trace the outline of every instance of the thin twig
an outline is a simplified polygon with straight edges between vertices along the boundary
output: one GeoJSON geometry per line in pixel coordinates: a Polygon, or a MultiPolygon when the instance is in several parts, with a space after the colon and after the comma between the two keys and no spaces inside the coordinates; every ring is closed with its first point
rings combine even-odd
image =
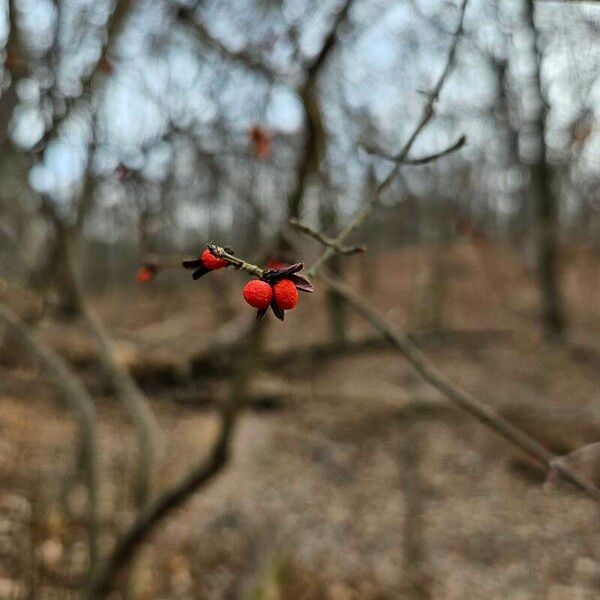
{"type": "Polygon", "coordinates": [[[314,80],[327,60],[334,48],[337,40],[340,27],[347,21],[348,15],[352,7],[354,0],[346,0],[334,18],[332,25],[329,30],[328,34],[324,41],[319,54],[313,59],[312,63],[308,66],[306,74],[306,82],[314,80]]]}
{"type": "Polygon", "coordinates": [[[93,400],[81,382],[62,358],[37,338],[32,331],[8,306],[0,302],[0,320],[26,350],[41,366],[61,393],[65,401],[78,420],[79,434],[80,460],[88,493],[88,542],[91,565],[95,564],[98,557],[98,538],[99,528],[98,505],[98,474],[96,440],[96,413],[93,400]]]}
{"type": "MultiPolygon", "coordinates": [[[[348,287],[344,283],[329,276],[321,277],[362,316],[382,334],[410,363],[420,375],[446,397],[491,429],[517,447],[549,468],[555,466],[554,455],[535,440],[503,418],[494,410],[455,386],[429,362],[425,355],[406,337],[396,333],[392,326],[348,287]]],[[[452,68],[457,46],[462,32],[465,12],[468,0],[463,0],[459,21],[449,52],[445,68],[429,96],[421,118],[402,149],[396,156],[396,163],[386,178],[375,187],[365,205],[334,240],[335,244],[341,244],[364,223],[376,208],[381,194],[397,174],[406,159],[415,140],[434,115],[434,105],[452,68]]],[[[561,463],[557,470],[565,478],[600,504],[600,491],[561,463]]],[[[323,266],[336,252],[335,248],[329,246],[308,270],[309,277],[314,277],[323,266]]]]}
{"type": "MultiPolygon", "coordinates": [[[[419,166],[433,162],[458,150],[466,144],[467,139],[465,135],[462,135],[459,139],[450,146],[445,149],[435,153],[418,158],[407,158],[402,163],[403,166],[419,166]]],[[[374,154],[391,161],[398,162],[399,160],[398,156],[389,154],[369,146],[364,146],[365,150],[370,154],[374,154]]]]}
{"type": "Polygon", "coordinates": [[[180,21],[188,23],[195,33],[199,40],[217,52],[221,57],[250,70],[272,82],[283,78],[256,57],[256,53],[250,49],[244,48],[236,51],[229,48],[219,39],[211,33],[202,20],[196,18],[194,14],[199,3],[195,3],[190,6],[182,6],[178,8],[177,16],[180,21]]]}
{"type": "MultiPolygon", "coordinates": [[[[257,57],[255,52],[248,48],[244,48],[240,50],[233,50],[229,48],[217,37],[212,34],[202,20],[197,18],[195,13],[200,3],[195,1],[192,5],[179,7],[177,15],[180,20],[189,24],[202,42],[219,53],[221,57],[241,66],[265,78],[271,82],[284,80],[283,76],[277,73],[257,57]]],[[[354,0],[346,0],[335,16],[320,50],[307,67],[304,75],[305,87],[308,82],[313,81],[332,51],[336,44],[337,35],[340,27],[346,20],[354,0]]]]}
{"type": "Polygon", "coordinates": [[[75,264],[73,247],[74,241],[67,231],[66,250],[64,259],[66,272],[70,280],[77,309],[94,337],[99,360],[104,370],[110,379],[119,398],[137,429],[140,451],[138,475],[135,493],[136,503],[140,508],[147,502],[151,491],[151,481],[157,447],[160,443],[160,429],[146,397],[132,377],[117,361],[113,342],[103,324],[87,301],[75,264]]]}
{"type": "Polygon", "coordinates": [[[234,255],[226,249],[216,245],[208,243],[207,247],[212,254],[218,258],[222,258],[237,269],[243,270],[250,274],[260,278],[264,275],[265,270],[251,263],[249,263],[234,255]]]}
{"type": "Polygon", "coordinates": [[[334,248],[338,254],[349,256],[361,253],[365,251],[365,247],[360,245],[352,246],[342,246],[336,243],[334,239],[327,236],[305,223],[292,217],[288,222],[293,227],[308,236],[314,239],[324,246],[334,248]]]}
{"type": "MultiPolygon", "coordinates": [[[[409,338],[395,331],[391,324],[342,281],[321,273],[321,279],[343,297],[349,305],[387,339],[394,348],[410,363],[420,376],[450,400],[490,429],[503,437],[513,445],[548,468],[556,468],[555,456],[542,445],[523,431],[505,419],[490,407],[456,386],[431,364],[424,353],[419,350],[409,338]]],[[[563,477],[600,504],[600,491],[589,482],[581,478],[565,465],[559,465],[558,470],[563,477]]]]}
{"type": "Polygon", "coordinates": [[[158,523],[174,510],[180,506],[195,492],[214,478],[229,461],[231,441],[239,412],[245,401],[248,382],[259,358],[254,351],[264,330],[264,322],[255,321],[242,347],[238,366],[228,398],[221,411],[221,425],[218,437],[207,459],[181,478],[177,483],[155,499],[139,514],[133,524],[118,541],[112,552],[99,566],[93,575],[85,596],[86,600],[100,600],[108,593],[117,575],[131,559],[136,550],[148,537],[158,523]]]}
{"type": "MultiPolygon", "coordinates": [[[[355,216],[334,240],[336,244],[343,244],[366,220],[377,206],[381,195],[395,178],[408,155],[414,143],[435,113],[434,106],[453,66],[457,48],[463,29],[464,18],[468,0],[463,0],[460,11],[459,21],[452,40],[445,66],[436,84],[428,95],[428,99],[421,116],[413,131],[396,157],[396,162],[386,177],[370,192],[370,196],[364,207],[357,212],[355,216]]],[[[308,277],[314,277],[324,264],[336,254],[336,250],[328,246],[307,271],[308,277]]]]}
{"type": "Polygon", "coordinates": [[[106,36],[101,55],[95,64],[93,69],[88,73],[82,82],[82,93],[76,98],[70,99],[66,109],[60,117],[54,120],[52,127],[47,130],[42,140],[44,148],[49,141],[56,133],[61,126],[72,114],[72,109],[76,102],[83,100],[90,103],[94,84],[96,80],[109,63],[108,57],[115,40],[121,33],[133,0],[117,0],[114,5],[114,9],[109,16],[108,22],[106,28],[106,36]]]}

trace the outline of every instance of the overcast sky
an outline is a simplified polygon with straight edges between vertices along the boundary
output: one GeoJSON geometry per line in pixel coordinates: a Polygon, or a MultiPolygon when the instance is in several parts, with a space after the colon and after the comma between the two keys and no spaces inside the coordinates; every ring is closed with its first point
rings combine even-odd
{"type": "MultiPolygon", "coordinates": [[[[295,92],[302,65],[318,52],[339,2],[292,0],[274,3],[256,0],[206,1],[197,17],[232,51],[248,48],[282,77],[271,90],[264,79],[219,58],[214,52],[200,45],[191,29],[176,22],[163,0],[138,0],[112,53],[113,72],[97,87],[97,148],[92,165],[97,174],[109,176],[121,162],[156,182],[166,177],[173,162],[173,146],[162,140],[173,128],[190,133],[201,147],[247,151],[247,129],[258,120],[276,134],[276,142],[286,146],[303,132],[303,110],[295,92]]],[[[423,94],[443,68],[450,39],[458,14],[455,2],[427,0],[417,1],[357,0],[341,33],[339,49],[325,69],[321,89],[330,137],[329,164],[334,182],[341,186],[364,173],[364,157],[357,142],[371,142],[393,152],[419,115],[423,94]]],[[[497,83],[488,58],[508,58],[518,94],[515,99],[516,109],[524,116],[533,104],[526,84],[532,73],[531,36],[523,27],[522,2],[515,0],[492,1],[471,0],[466,19],[467,36],[461,46],[457,66],[440,101],[441,118],[428,129],[415,147],[415,154],[440,148],[465,131],[470,141],[462,156],[476,161],[496,160],[500,145],[488,112],[497,94],[497,83]]],[[[56,90],[67,98],[81,94],[81,78],[98,60],[109,3],[102,0],[70,0],[62,2],[56,43],[57,9],[53,0],[18,0],[19,16],[33,67],[30,76],[18,82],[19,104],[13,118],[12,139],[25,150],[33,149],[49,126],[60,99],[47,97],[47,89],[54,84],[49,65],[57,75],[56,90]],[[49,59],[46,55],[51,48],[59,48],[49,59]]],[[[587,21],[600,27],[600,7],[543,2],[539,6],[538,22],[544,32],[545,56],[543,71],[551,106],[548,144],[559,153],[567,146],[569,129],[585,108],[595,113],[600,93],[596,75],[600,61],[600,48],[587,21]]],[[[75,105],[56,139],[47,146],[43,161],[32,168],[29,182],[36,189],[66,204],[78,193],[87,163],[92,121],[86,105],[75,105]]],[[[582,169],[592,173],[598,170],[600,137],[592,135],[582,155],[582,169]]],[[[0,24],[0,36],[7,39],[6,17],[0,24]]]]}

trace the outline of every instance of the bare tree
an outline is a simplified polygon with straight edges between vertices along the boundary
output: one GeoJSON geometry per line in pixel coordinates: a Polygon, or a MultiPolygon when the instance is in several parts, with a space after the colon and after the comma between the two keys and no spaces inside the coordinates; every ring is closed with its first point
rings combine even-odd
{"type": "Polygon", "coordinates": [[[533,146],[530,150],[532,157],[530,169],[531,177],[531,193],[537,228],[537,266],[542,309],[542,321],[545,334],[548,339],[559,339],[565,335],[566,321],[564,310],[564,303],[560,289],[558,268],[559,200],[557,191],[553,183],[553,171],[549,163],[546,139],[546,124],[548,109],[548,103],[542,82],[541,65],[543,58],[543,50],[540,39],[540,34],[535,22],[536,9],[534,0],[525,0],[524,5],[526,23],[531,33],[534,73],[531,84],[536,99],[526,109],[531,112],[531,116],[527,117],[523,125],[527,139],[527,143],[533,146]]]}

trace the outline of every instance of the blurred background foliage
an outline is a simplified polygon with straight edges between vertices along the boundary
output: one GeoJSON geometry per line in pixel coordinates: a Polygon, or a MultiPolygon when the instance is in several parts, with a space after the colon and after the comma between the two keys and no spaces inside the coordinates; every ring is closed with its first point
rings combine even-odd
{"type": "MultiPolygon", "coordinates": [[[[371,167],[379,175],[391,167],[389,161],[367,154],[365,146],[392,154],[401,144],[422,105],[422,95],[441,69],[457,11],[452,2],[411,1],[398,3],[367,0],[351,3],[326,63],[312,70],[341,7],[339,2],[272,1],[198,2],[136,1],[120,7],[111,18],[112,2],[6,1],[0,33],[4,41],[0,126],[2,138],[1,218],[4,235],[1,244],[2,271],[14,278],[26,277],[52,232],[39,207],[48,203],[57,217],[70,223],[80,213],[87,248],[103,248],[86,253],[87,270],[111,256],[130,256],[136,246],[145,251],[190,250],[198,240],[225,237],[245,251],[257,245],[256,233],[267,239],[287,216],[286,198],[302,173],[303,149],[309,144],[317,162],[306,181],[302,214],[314,222],[333,212],[343,218],[357,208],[371,167]],[[265,210],[258,220],[252,203],[265,210]],[[25,256],[7,238],[16,238],[25,256]]],[[[459,156],[405,171],[387,195],[385,217],[371,226],[380,244],[395,245],[455,233],[457,223],[511,239],[525,251],[536,219],[534,166],[547,159],[552,194],[558,196],[560,231],[596,243],[598,238],[597,166],[599,137],[596,125],[598,45],[593,43],[600,25],[597,7],[584,3],[538,2],[532,29],[532,6],[520,1],[475,0],[469,10],[464,41],[436,119],[417,143],[415,154],[445,147],[462,132],[469,142],[459,156]]],[[[104,271],[103,283],[118,275],[104,271]]]]}

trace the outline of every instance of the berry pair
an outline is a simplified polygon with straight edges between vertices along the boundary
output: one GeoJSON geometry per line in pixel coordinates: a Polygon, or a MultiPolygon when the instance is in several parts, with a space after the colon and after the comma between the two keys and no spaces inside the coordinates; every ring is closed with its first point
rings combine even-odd
{"type": "Polygon", "coordinates": [[[288,279],[284,279],[272,286],[265,281],[258,279],[247,283],[243,290],[243,294],[244,298],[249,305],[261,310],[266,310],[273,300],[281,310],[291,310],[296,306],[298,299],[298,292],[296,287],[292,281],[288,279]]]}
{"type": "Polygon", "coordinates": [[[302,262],[279,269],[268,269],[264,271],[260,279],[253,280],[247,283],[243,290],[243,296],[247,303],[257,309],[257,319],[264,318],[270,306],[278,319],[284,320],[285,310],[292,310],[298,303],[298,291],[313,292],[313,286],[307,279],[298,273],[303,267],[302,262]]]}

